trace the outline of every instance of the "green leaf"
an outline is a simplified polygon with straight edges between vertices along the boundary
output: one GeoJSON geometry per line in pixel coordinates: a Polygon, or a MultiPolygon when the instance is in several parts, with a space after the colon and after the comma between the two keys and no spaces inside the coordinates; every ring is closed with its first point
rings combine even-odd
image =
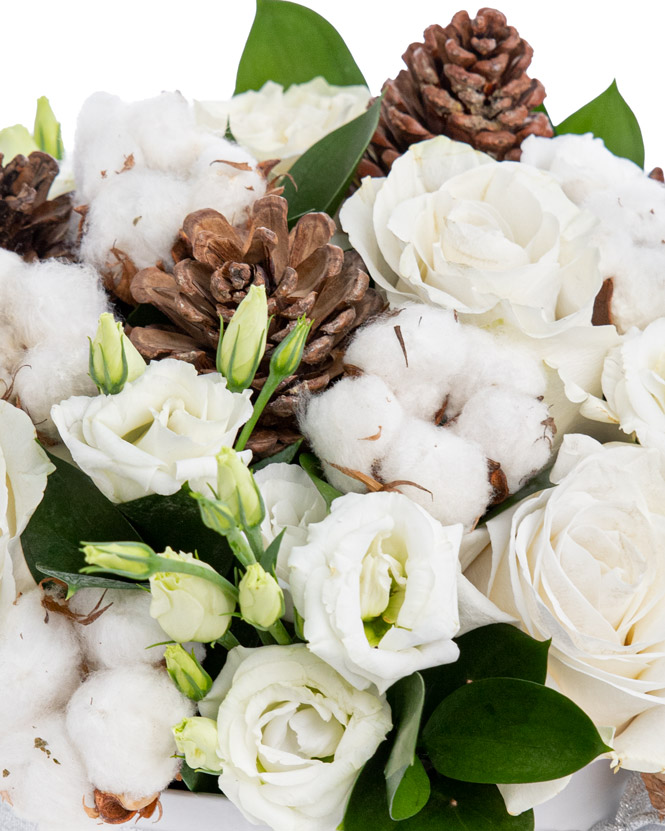
{"type": "Polygon", "coordinates": [[[305,453],[300,456],[299,463],[315,485],[326,502],[329,509],[333,500],[343,495],[343,494],[323,479],[323,475],[320,463],[317,457],[311,453],[305,453]]]}
{"type": "Polygon", "coordinates": [[[240,60],[236,78],[235,95],[250,90],[259,90],[266,81],[272,80],[286,88],[293,84],[306,82],[318,76],[322,77],[331,84],[343,86],[360,84],[366,86],[365,79],[340,35],[333,26],[317,13],[301,5],[285,0],[257,0],[256,15],[240,60]]]}
{"type": "Polygon", "coordinates": [[[641,130],[634,114],[620,93],[614,79],[610,86],[601,94],[568,117],[555,128],[556,136],[568,133],[579,134],[590,132],[603,140],[606,146],[613,154],[630,159],[641,167],[644,167],[644,145],[641,130]]]}
{"type": "Polygon", "coordinates": [[[201,793],[207,793],[220,794],[218,783],[218,775],[209,774],[205,772],[201,772],[193,769],[183,760],[181,765],[180,772],[183,780],[190,792],[201,793]]]}
{"type": "Polygon", "coordinates": [[[289,171],[289,178],[285,180],[283,196],[289,201],[289,223],[293,223],[301,216],[311,211],[323,211],[333,217],[345,195],[361,159],[377,127],[382,99],[377,98],[366,112],[322,138],[300,157],[289,171]]]}
{"type": "Polygon", "coordinates": [[[25,559],[33,576],[38,583],[46,574],[39,567],[75,575],[85,564],[85,559],[79,549],[81,541],[94,542],[119,541],[141,541],[141,537],[114,504],[106,499],[89,477],[66,462],[49,454],[50,459],[57,469],[49,476],[44,497],[31,519],[21,538],[25,559]]]}
{"type": "MultiPolygon", "coordinates": [[[[418,672],[401,679],[388,690],[388,699],[390,704],[395,732],[392,748],[384,771],[389,809],[393,819],[402,819],[416,813],[423,805],[410,813],[398,816],[401,811],[406,810],[406,794],[403,789],[396,809],[394,803],[404,776],[416,760],[416,747],[425,695],[425,685],[422,677],[418,672]]],[[[418,786],[418,771],[411,770],[410,779],[414,780],[414,786],[418,786]]],[[[408,793],[410,786],[406,782],[405,786],[408,793]]],[[[426,793],[429,794],[429,782],[426,793]]]]}
{"type": "Polygon", "coordinates": [[[262,469],[273,463],[291,463],[296,456],[302,444],[303,439],[299,439],[293,444],[289,445],[270,457],[265,458],[256,463],[251,465],[251,470],[256,471],[262,469]]]}
{"type": "Polygon", "coordinates": [[[219,573],[226,576],[235,560],[226,539],[203,525],[197,503],[190,496],[190,489],[185,484],[181,490],[171,496],[152,495],[121,504],[117,507],[140,533],[144,541],[158,552],[164,551],[169,546],[177,551],[181,550],[190,553],[196,552],[201,559],[211,565],[219,573]]]}
{"type": "Polygon", "coordinates": [[[265,571],[271,574],[275,573],[274,572],[280,546],[286,530],[284,527],[277,537],[272,541],[259,560],[260,564],[265,571]]]}
{"type": "Polygon", "coordinates": [[[490,678],[472,682],[458,689],[441,702],[424,728],[423,737],[424,746],[435,768],[445,776],[469,782],[510,784],[547,781],[569,775],[587,764],[599,755],[610,750],[603,742],[591,720],[577,705],[556,691],[533,682],[508,678],[490,678]]]}
{"type": "Polygon", "coordinates": [[[544,684],[547,672],[547,659],[550,641],[537,641],[510,624],[500,623],[478,628],[456,639],[461,654],[457,661],[422,671],[426,690],[426,719],[444,698],[470,681],[493,677],[516,678],[544,684]]]}
{"type": "Polygon", "coordinates": [[[398,822],[390,818],[382,773],[382,768],[386,753],[380,749],[376,756],[365,765],[356,783],[348,804],[343,825],[345,831],[533,831],[534,825],[533,812],[529,811],[517,816],[510,816],[507,812],[501,795],[495,785],[479,785],[450,780],[431,772],[431,795],[425,807],[416,815],[398,822]]]}
{"type": "Polygon", "coordinates": [[[41,573],[53,577],[66,583],[69,588],[69,597],[81,588],[89,588],[117,589],[128,590],[140,590],[147,585],[131,580],[125,580],[117,578],[108,578],[98,574],[82,574],[77,572],[71,573],[48,568],[41,563],[37,563],[37,567],[41,573]]]}
{"type": "Polygon", "coordinates": [[[131,311],[127,317],[127,323],[133,327],[141,327],[153,324],[162,325],[173,325],[168,317],[156,307],[149,304],[139,304],[131,311]]]}
{"type": "Polygon", "coordinates": [[[431,794],[431,787],[429,778],[420,759],[416,755],[412,764],[405,769],[394,793],[388,794],[389,802],[389,811],[391,819],[400,821],[416,815],[426,806],[431,794]]]}
{"type": "Polygon", "coordinates": [[[518,491],[490,510],[482,517],[478,524],[482,526],[491,519],[509,509],[527,497],[539,491],[553,487],[550,477],[550,473],[552,469],[552,464],[541,471],[524,486],[518,491]]]}

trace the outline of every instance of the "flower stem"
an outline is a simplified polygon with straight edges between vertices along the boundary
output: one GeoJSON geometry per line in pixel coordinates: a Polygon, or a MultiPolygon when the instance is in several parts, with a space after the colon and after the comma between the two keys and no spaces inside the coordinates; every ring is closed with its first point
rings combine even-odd
{"type": "Polygon", "coordinates": [[[260,393],[254,406],[252,415],[243,428],[234,448],[238,452],[243,451],[247,443],[259,418],[272,395],[281,381],[282,377],[275,377],[271,371],[260,393]]]}
{"type": "Polygon", "coordinates": [[[281,620],[277,620],[268,630],[278,644],[284,645],[292,643],[292,640],[283,624],[282,624],[281,620]]]}
{"type": "Polygon", "coordinates": [[[237,600],[238,596],[238,590],[231,582],[215,571],[195,564],[158,556],[154,556],[153,563],[160,568],[155,568],[152,573],[162,572],[167,573],[175,572],[189,574],[209,581],[237,600]]]}

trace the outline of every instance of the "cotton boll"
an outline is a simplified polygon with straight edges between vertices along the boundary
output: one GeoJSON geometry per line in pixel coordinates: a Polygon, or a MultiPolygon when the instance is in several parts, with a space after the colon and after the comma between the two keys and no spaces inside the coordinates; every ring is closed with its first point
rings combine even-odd
{"type": "Polygon", "coordinates": [[[453,312],[433,308],[423,304],[414,304],[400,309],[398,314],[391,314],[361,328],[345,352],[345,362],[381,378],[398,397],[405,411],[432,421],[449,395],[455,378],[462,372],[467,357],[469,328],[456,322],[453,312]]]}
{"type": "Polygon", "coordinates": [[[11,731],[0,731],[0,769],[9,773],[1,779],[0,789],[7,792],[16,815],[37,824],[40,831],[89,831],[99,827],[99,821],[90,819],[83,809],[83,802],[90,806],[94,804],[92,790],[82,762],[66,731],[64,713],[50,716],[40,716],[26,725],[12,725],[11,731]]]}
{"type": "Polygon", "coordinates": [[[196,125],[192,109],[180,92],[162,92],[159,96],[128,104],[124,110],[126,131],[136,143],[146,167],[179,176],[195,163],[199,149],[196,137],[199,131],[196,125]]]}
{"type": "Polygon", "coordinates": [[[500,464],[511,493],[515,493],[526,481],[548,463],[551,454],[553,433],[547,403],[505,387],[491,387],[477,393],[467,402],[458,419],[449,429],[453,433],[463,439],[474,441],[481,446],[486,456],[500,464]]]}
{"type": "Polygon", "coordinates": [[[42,590],[36,589],[22,597],[9,610],[0,633],[0,702],[0,735],[38,716],[62,708],[80,683],[82,658],[79,644],[71,622],[56,613],[47,613],[41,604],[42,590]]]}
{"type": "Polygon", "coordinates": [[[323,393],[310,399],[300,423],[301,429],[323,464],[326,476],[333,485],[344,492],[365,492],[366,488],[360,482],[332,467],[331,462],[374,477],[373,468],[399,436],[404,416],[402,408],[394,395],[382,380],[374,376],[367,375],[354,378],[344,378],[323,393]]]}
{"type": "Polygon", "coordinates": [[[103,791],[126,794],[132,798],[145,797],[166,787],[178,771],[179,760],[172,757],[176,750],[171,728],[194,713],[196,707],[177,690],[165,670],[134,665],[127,667],[92,672],[72,697],[67,708],[67,730],[83,761],[92,785],[103,791]]]}
{"type": "Polygon", "coordinates": [[[398,489],[445,525],[461,522],[467,531],[473,528],[476,521],[485,511],[493,493],[489,481],[487,458],[478,444],[458,437],[444,427],[440,427],[415,419],[405,419],[399,439],[393,441],[381,464],[380,473],[382,481],[386,483],[403,480],[407,480],[415,485],[399,485],[398,489]]]}

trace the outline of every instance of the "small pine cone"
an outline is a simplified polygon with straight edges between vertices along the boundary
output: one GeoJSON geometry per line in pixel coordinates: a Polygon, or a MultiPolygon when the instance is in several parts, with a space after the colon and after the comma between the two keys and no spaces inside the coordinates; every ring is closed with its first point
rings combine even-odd
{"type": "Polygon", "coordinates": [[[405,152],[411,144],[441,135],[465,142],[499,160],[520,160],[520,144],[529,134],[552,137],[553,128],[544,112],[533,112],[545,99],[545,90],[540,82],[529,77],[526,71],[531,61],[533,50],[506,21],[502,12],[483,7],[472,21],[466,11],[459,11],[448,26],[432,25],[425,30],[423,43],[412,43],[402,57],[408,68],[400,72],[396,79],[386,81],[379,125],[360,167],[360,175],[384,176],[389,171],[394,160],[405,152]]]}
{"type": "Polygon", "coordinates": [[[27,157],[19,155],[3,166],[3,157],[0,153],[0,247],[18,253],[27,261],[56,257],[69,256],[71,252],[66,240],[72,208],[71,194],[64,194],[53,200],[47,199],[49,189],[59,170],[57,162],[46,153],[34,151],[27,157]]]}
{"type": "Polygon", "coordinates": [[[336,225],[325,213],[306,213],[289,232],[287,222],[287,201],[278,195],[268,195],[256,201],[248,227],[233,227],[224,216],[211,209],[199,210],[187,216],[173,252],[175,264],[172,274],[157,266],[140,270],[131,280],[131,292],[136,302],[153,305],[169,318],[173,326],[133,327],[130,338],[145,359],[175,357],[192,362],[199,371],[214,370],[219,331],[219,315],[227,324],[252,284],[265,285],[271,319],[265,356],[252,385],[259,390],[267,379],[269,359],[273,351],[304,314],[314,321],[297,374],[285,380],[264,412],[249,445],[258,456],[271,455],[299,438],[295,415],[301,393],[322,391],[342,370],[342,356],[351,332],[385,307],[382,299],[370,286],[359,256],[329,243],[336,225]]]}

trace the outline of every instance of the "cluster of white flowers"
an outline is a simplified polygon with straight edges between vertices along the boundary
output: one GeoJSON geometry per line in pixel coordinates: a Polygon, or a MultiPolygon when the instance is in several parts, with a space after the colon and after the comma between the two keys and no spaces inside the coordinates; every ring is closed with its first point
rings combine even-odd
{"type": "Polygon", "coordinates": [[[302,429],[324,465],[327,477],[339,490],[365,492],[365,485],[339,468],[346,468],[378,480],[383,484],[398,483],[401,490],[445,524],[462,522],[468,531],[491,503],[490,460],[501,465],[509,492],[514,492],[547,463],[552,449],[553,427],[544,393],[546,387],[545,374],[537,362],[486,331],[457,322],[453,313],[416,303],[362,328],[344,354],[347,365],[364,374],[343,379],[321,395],[310,398],[302,420],[302,429]]]}
{"type": "Polygon", "coordinates": [[[612,278],[614,284],[611,305],[612,319],[621,333],[633,326],[642,328],[665,313],[665,186],[647,176],[641,168],[627,159],[616,156],[606,149],[602,140],[589,135],[564,135],[551,139],[530,136],[523,144],[522,162],[545,170],[559,182],[569,199],[579,207],[592,213],[599,221],[590,238],[600,253],[600,273],[603,278],[612,278]]]}
{"type": "Polygon", "coordinates": [[[78,119],[74,157],[77,202],[89,205],[80,257],[99,268],[116,263],[111,248],[119,249],[131,258],[137,267],[151,266],[160,261],[169,262],[171,249],[185,216],[196,209],[213,208],[225,215],[231,223],[243,221],[253,202],[265,193],[265,178],[253,168],[256,159],[233,143],[196,124],[191,106],[179,93],[165,93],[155,98],[130,104],[106,93],[97,93],[85,102],[78,119]]]}

